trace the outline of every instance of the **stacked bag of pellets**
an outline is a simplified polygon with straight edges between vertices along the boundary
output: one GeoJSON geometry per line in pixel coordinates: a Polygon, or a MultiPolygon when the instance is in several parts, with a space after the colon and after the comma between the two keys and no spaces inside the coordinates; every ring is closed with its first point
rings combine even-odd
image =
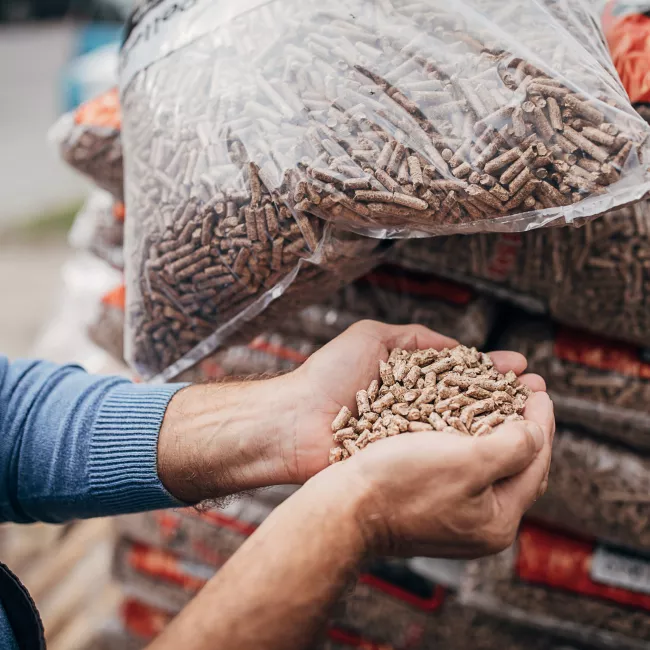
{"type": "Polygon", "coordinates": [[[593,11],[587,2],[500,3],[495,0],[413,3],[402,0],[356,0],[352,3],[250,2],[214,6],[207,3],[184,7],[168,2],[149,4],[132,17],[120,58],[127,218],[127,309],[126,352],[129,363],[145,378],[176,376],[234,336],[252,338],[319,296],[333,293],[380,262],[390,238],[492,231],[519,231],[556,223],[580,223],[613,207],[640,199],[649,188],[644,160],[648,127],[632,109],[615,73],[593,11]],[[153,24],[161,27],[154,37],[146,38],[153,24]],[[540,24],[556,24],[556,30],[541,30],[540,24]]]}
{"type": "MultiPolygon", "coordinates": [[[[471,647],[480,650],[517,650],[523,647],[533,650],[549,650],[569,647],[554,636],[528,630],[516,623],[502,621],[497,617],[480,613],[461,604],[456,594],[457,580],[443,579],[442,583],[432,576],[448,576],[448,571],[434,560],[424,560],[420,563],[392,560],[372,561],[362,568],[359,579],[334,609],[323,640],[310,647],[314,650],[349,650],[356,648],[383,650],[466,650],[471,647]]],[[[120,634],[139,648],[162,632],[164,628],[254,531],[271,511],[254,498],[246,503],[239,502],[219,511],[198,512],[194,510],[134,515],[121,519],[120,530],[123,535],[114,562],[114,574],[124,587],[125,601],[122,609],[120,634]]]]}
{"type": "Polygon", "coordinates": [[[395,261],[405,267],[449,277],[466,283],[482,291],[535,312],[548,314],[558,322],[602,335],[644,346],[650,343],[650,202],[643,201],[608,214],[580,228],[555,228],[520,234],[515,233],[442,238],[421,241],[415,240],[402,244],[395,261]]]}
{"type": "MultiPolygon", "coordinates": [[[[248,343],[224,346],[175,378],[185,381],[199,381],[287,372],[299,366],[314,352],[360,320],[371,319],[398,325],[416,323],[457,339],[469,346],[481,348],[487,341],[498,312],[494,301],[461,284],[390,265],[384,265],[337,292],[326,302],[309,306],[278,324],[277,331],[260,334],[248,343]]],[[[101,308],[89,329],[91,339],[119,360],[123,362],[123,347],[126,287],[122,284],[102,297],[101,308]]]]}
{"type": "Polygon", "coordinates": [[[581,537],[571,536],[528,523],[521,529],[515,545],[498,555],[470,563],[461,590],[461,600],[469,606],[509,621],[515,621],[595,648],[625,650],[647,650],[650,646],[650,595],[648,591],[648,577],[650,566],[648,558],[581,537]]]}

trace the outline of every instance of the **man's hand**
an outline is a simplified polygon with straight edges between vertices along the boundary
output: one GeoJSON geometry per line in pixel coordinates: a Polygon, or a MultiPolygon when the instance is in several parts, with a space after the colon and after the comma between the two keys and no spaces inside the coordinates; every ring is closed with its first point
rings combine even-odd
{"type": "MultiPolygon", "coordinates": [[[[302,484],[327,467],[329,451],[332,445],[331,423],[343,404],[354,410],[356,392],[378,377],[378,360],[387,358],[390,350],[396,347],[407,349],[454,347],[457,342],[420,326],[391,326],[364,320],[357,324],[315,354],[299,369],[287,375],[268,380],[195,386],[180,392],[171,402],[160,434],[158,467],[162,481],[177,498],[189,503],[262,487],[281,484],[302,484]]],[[[527,367],[524,357],[514,353],[493,353],[492,357],[499,371],[514,370],[519,376],[527,367]]],[[[522,377],[534,390],[544,390],[543,380],[535,376],[522,377]]]]}

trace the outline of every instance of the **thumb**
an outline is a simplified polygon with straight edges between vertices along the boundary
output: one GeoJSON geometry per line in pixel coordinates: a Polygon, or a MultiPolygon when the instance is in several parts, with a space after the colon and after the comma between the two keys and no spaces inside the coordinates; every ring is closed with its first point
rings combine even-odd
{"type": "Polygon", "coordinates": [[[545,442],[543,431],[534,421],[519,421],[505,424],[497,428],[491,435],[475,439],[475,447],[482,470],[477,475],[478,488],[483,489],[498,481],[518,474],[524,471],[534,460],[543,447],[545,442]]]}

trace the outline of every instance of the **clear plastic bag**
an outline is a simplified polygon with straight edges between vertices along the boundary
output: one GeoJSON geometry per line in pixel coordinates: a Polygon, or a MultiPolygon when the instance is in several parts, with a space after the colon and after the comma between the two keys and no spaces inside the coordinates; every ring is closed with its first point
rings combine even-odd
{"type": "Polygon", "coordinates": [[[635,205],[614,211],[580,228],[552,228],[524,234],[481,235],[403,242],[396,253],[395,261],[405,267],[438,274],[466,283],[499,298],[513,302],[531,311],[550,314],[559,322],[619,340],[625,340],[644,347],[650,344],[650,201],[643,201],[635,205]]]}
{"type": "Polygon", "coordinates": [[[527,523],[522,529],[515,545],[500,554],[469,563],[461,593],[462,602],[494,616],[532,627],[602,650],[647,650],[650,646],[650,595],[639,587],[634,590],[615,585],[616,576],[607,574],[606,559],[619,557],[630,566],[638,565],[639,560],[583,540],[569,537],[527,523]]]}
{"type": "Polygon", "coordinates": [[[124,257],[123,253],[125,208],[123,203],[114,199],[111,194],[103,191],[96,191],[91,195],[77,215],[69,235],[69,242],[74,248],[90,252],[107,262],[116,269],[122,270],[124,266],[124,257]]]}
{"type": "Polygon", "coordinates": [[[581,427],[600,436],[629,446],[644,453],[650,453],[650,365],[644,359],[642,351],[630,345],[594,336],[582,331],[554,325],[546,321],[524,320],[510,327],[503,336],[500,347],[520,352],[527,357],[529,370],[543,376],[554,403],[556,416],[561,423],[581,427]]]}
{"type": "Polygon", "coordinates": [[[586,535],[607,542],[650,553],[650,459],[638,456],[623,448],[592,439],[582,433],[573,432],[561,427],[555,438],[553,462],[547,494],[537,502],[531,511],[531,515],[549,524],[580,535],[586,535]]]}
{"type": "Polygon", "coordinates": [[[496,315],[495,303],[486,297],[478,296],[468,287],[427,274],[410,271],[391,265],[384,265],[349,286],[342,289],[327,302],[308,307],[280,325],[281,330],[306,336],[322,344],[329,342],[358,320],[371,319],[398,325],[417,323],[448,336],[454,337],[467,346],[480,348],[485,345],[496,315]]]}
{"type": "Polygon", "coordinates": [[[180,374],[175,380],[194,382],[213,381],[228,377],[271,376],[288,372],[302,365],[318,347],[310,338],[272,333],[265,333],[257,337],[247,345],[234,345],[225,347],[192,368],[180,374]]]}
{"type": "Polygon", "coordinates": [[[329,250],[327,269],[347,285],[355,276],[347,264],[366,255],[377,263],[377,252],[370,243],[352,239],[346,254],[332,225],[378,238],[495,230],[523,230],[557,221],[575,222],[640,198],[650,187],[643,160],[649,128],[631,108],[612,67],[594,14],[585,2],[504,3],[494,0],[412,3],[407,0],[357,0],[324,4],[313,0],[181,5],[164,0],[134,17],[123,48],[121,70],[129,241],[127,255],[129,296],[128,359],[144,376],[163,374],[182,357],[181,368],[219,344],[286,291],[321,295],[328,278],[308,279],[301,290],[295,286],[298,259],[323,268],[323,250],[329,250]]]}
{"type": "Polygon", "coordinates": [[[118,200],[123,200],[124,192],[124,178],[121,133],[121,116],[118,90],[115,88],[85,103],[73,112],[62,116],[50,131],[49,138],[58,147],[62,157],[70,166],[91,179],[101,188],[107,191],[118,200]]]}

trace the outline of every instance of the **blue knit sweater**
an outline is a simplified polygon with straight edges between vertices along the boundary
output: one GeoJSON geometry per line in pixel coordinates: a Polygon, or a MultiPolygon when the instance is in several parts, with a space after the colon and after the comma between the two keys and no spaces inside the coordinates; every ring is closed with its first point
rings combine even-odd
{"type": "MultiPolygon", "coordinates": [[[[75,366],[59,366],[44,362],[18,361],[12,363],[0,355],[0,522],[62,522],[72,519],[115,515],[182,505],[166,491],[157,474],[157,442],[161,424],[170,398],[183,386],[179,385],[155,386],[135,385],[121,378],[94,378],[75,366]]],[[[6,615],[0,605],[0,649],[17,650],[17,645],[6,615]]]]}

